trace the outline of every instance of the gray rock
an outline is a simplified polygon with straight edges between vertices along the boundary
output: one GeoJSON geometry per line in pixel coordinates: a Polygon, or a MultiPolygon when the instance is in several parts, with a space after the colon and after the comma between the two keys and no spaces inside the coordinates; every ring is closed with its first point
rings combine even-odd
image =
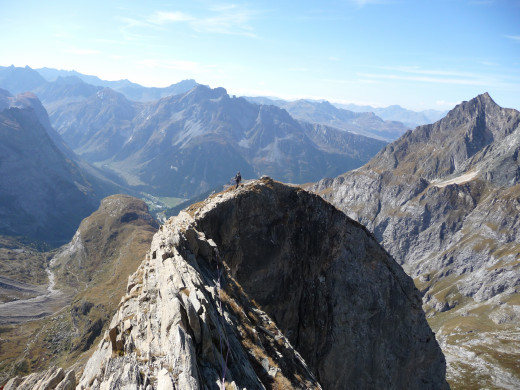
{"type": "MultiPolygon", "coordinates": [[[[431,125],[417,127],[386,147],[365,166],[332,179],[324,180],[313,186],[312,190],[367,227],[410,276],[415,277],[423,295],[424,308],[432,319],[439,312],[457,310],[460,305],[495,305],[489,301],[496,298],[508,302],[519,291],[520,269],[517,264],[520,258],[520,195],[518,188],[520,173],[518,154],[520,150],[520,112],[502,108],[495,104],[487,93],[455,107],[445,118],[431,125]]],[[[496,367],[487,372],[504,372],[497,367],[501,364],[491,353],[488,357],[496,367]]],[[[512,372],[513,382],[520,384],[519,372],[512,372]]],[[[454,372],[449,377],[460,380],[460,373],[454,372]]],[[[487,382],[481,382],[479,386],[487,386],[487,382]]],[[[452,352],[458,349],[447,346],[452,352]]]]}

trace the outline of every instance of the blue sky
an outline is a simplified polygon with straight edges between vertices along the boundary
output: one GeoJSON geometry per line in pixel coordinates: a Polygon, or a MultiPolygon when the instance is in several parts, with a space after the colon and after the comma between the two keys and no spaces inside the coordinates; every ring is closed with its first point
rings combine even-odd
{"type": "Polygon", "coordinates": [[[95,75],[108,80],[127,79],[146,86],[165,86],[190,78],[213,87],[225,87],[230,94],[275,96],[287,99],[308,98],[382,106],[397,104],[413,109],[449,109],[459,102],[487,91],[502,106],[520,109],[520,1],[480,0],[393,0],[283,1],[229,2],[195,0],[187,1],[52,1],[0,0],[0,66],[51,67],[95,75]]]}

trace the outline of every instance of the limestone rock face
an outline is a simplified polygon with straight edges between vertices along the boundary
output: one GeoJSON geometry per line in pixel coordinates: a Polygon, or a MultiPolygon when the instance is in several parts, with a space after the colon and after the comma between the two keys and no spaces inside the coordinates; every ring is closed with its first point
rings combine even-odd
{"type": "Polygon", "coordinates": [[[520,292],[520,167],[518,159],[520,148],[520,112],[498,106],[487,93],[454,107],[445,118],[431,125],[420,126],[386,147],[365,166],[335,178],[321,181],[313,187],[314,191],[372,231],[378,240],[415,280],[422,293],[424,306],[448,360],[450,378],[464,386],[518,388],[520,384],[520,368],[508,361],[519,361],[518,325],[504,319],[517,312],[520,292]]]}
{"type": "Polygon", "coordinates": [[[31,374],[23,378],[17,377],[10,379],[3,388],[5,390],[72,390],[76,387],[75,371],[71,370],[66,373],[62,368],[53,367],[45,371],[31,374]]]}
{"type": "Polygon", "coordinates": [[[127,290],[104,338],[85,367],[78,387],[95,389],[108,388],[217,388],[223,383],[230,388],[321,388],[330,389],[353,388],[446,388],[444,358],[422,311],[420,297],[411,280],[365,229],[316,195],[265,178],[238,189],[217,194],[170,219],[155,235],[148,255],[136,273],[130,277],[127,290]]]}

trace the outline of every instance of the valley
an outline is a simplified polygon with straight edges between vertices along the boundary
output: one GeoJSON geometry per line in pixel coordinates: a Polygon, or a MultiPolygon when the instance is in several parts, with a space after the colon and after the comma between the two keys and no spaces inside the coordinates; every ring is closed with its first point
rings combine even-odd
{"type": "MultiPolygon", "coordinates": [[[[18,290],[26,294],[36,295],[26,299],[21,298],[12,300],[4,303],[0,303],[0,311],[2,314],[0,318],[0,325],[9,324],[17,324],[23,322],[31,321],[48,316],[58,311],[68,305],[71,301],[72,296],[65,294],[61,291],[55,288],[55,274],[50,268],[46,268],[46,272],[48,276],[49,283],[46,289],[39,287],[20,283],[15,280],[4,278],[0,278],[3,288],[18,290]]],[[[50,265],[52,268],[52,260],[50,265]]]]}

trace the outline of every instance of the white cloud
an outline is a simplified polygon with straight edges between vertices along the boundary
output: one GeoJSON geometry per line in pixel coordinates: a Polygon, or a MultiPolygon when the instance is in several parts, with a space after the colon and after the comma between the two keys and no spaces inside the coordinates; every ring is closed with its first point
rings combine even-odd
{"type": "Polygon", "coordinates": [[[349,0],[347,1],[356,5],[356,6],[360,8],[370,4],[388,4],[397,2],[394,0],[349,0]]]}
{"type": "Polygon", "coordinates": [[[437,102],[436,100],[436,105],[442,108],[452,108],[461,103],[460,101],[454,102],[450,102],[443,100],[438,100],[437,102]]]}
{"type": "Polygon", "coordinates": [[[193,71],[197,69],[201,68],[201,66],[198,62],[183,60],[164,60],[164,61],[152,59],[145,59],[138,62],[138,64],[150,68],[155,68],[175,70],[189,71],[193,71]]]}
{"type": "Polygon", "coordinates": [[[92,55],[97,55],[102,53],[98,50],[88,49],[69,49],[71,50],[67,50],[67,52],[72,54],[85,56],[92,55]]]}
{"type": "Polygon", "coordinates": [[[253,18],[259,11],[250,9],[246,7],[233,4],[221,4],[219,5],[214,5],[208,9],[206,16],[195,16],[179,11],[158,11],[148,17],[143,21],[138,21],[128,20],[128,27],[141,26],[156,27],[174,23],[187,23],[195,32],[210,33],[215,33],[256,37],[253,27],[250,24],[253,18]]]}
{"type": "Polygon", "coordinates": [[[190,21],[194,19],[193,17],[189,15],[179,11],[171,12],[158,11],[148,19],[150,23],[162,25],[167,23],[184,22],[190,21]]]}
{"type": "Polygon", "coordinates": [[[481,64],[485,66],[492,67],[496,67],[500,65],[498,62],[490,61],[480,61],[481,64]]]}
{"type": "Polygon", "coordinates": [[[520,41],[520,35],[506,35],[506,38],[518,41],[520,41]]]}
{"type": "Polygon", "coordinates": [[[408,75],[386,74],[378,74],[362,73],[358,73],[358,76],[369,80],[374,79],[392,80],[407,81],[412,81],[430,83],[454,84],[459,85],[481,85],[479,86],[489,85],[488,81],[480,79],[456,78],[449,78],[426,76],[412,76],[408,75]]]}
{"type": "Polygon", "coordinates": [[[475,73],[454,71],[448,70],[441,70],[423,69],[418,66],[389,66],[385,67],[378,67],[378,69],[382,69],[386,70],[397,71],[403,73],[417,74],[421,75],[436,76],[448,76],[464,78],[477,78],[480,76],[475,73]]]}
{"type": "Polygon", "coordinates": [[[377,68],[389,72],[371,73],[358,73],[357,76],[369,80],[388,80],[411,81],[427,83],[453,84],[456,85],[482,86],[500,85],[503,81],[504,75],[500,75],[482,74],[470,72],[463,72],[451,70],[424,69],[418,66],[390,66],[377,68]]]}

